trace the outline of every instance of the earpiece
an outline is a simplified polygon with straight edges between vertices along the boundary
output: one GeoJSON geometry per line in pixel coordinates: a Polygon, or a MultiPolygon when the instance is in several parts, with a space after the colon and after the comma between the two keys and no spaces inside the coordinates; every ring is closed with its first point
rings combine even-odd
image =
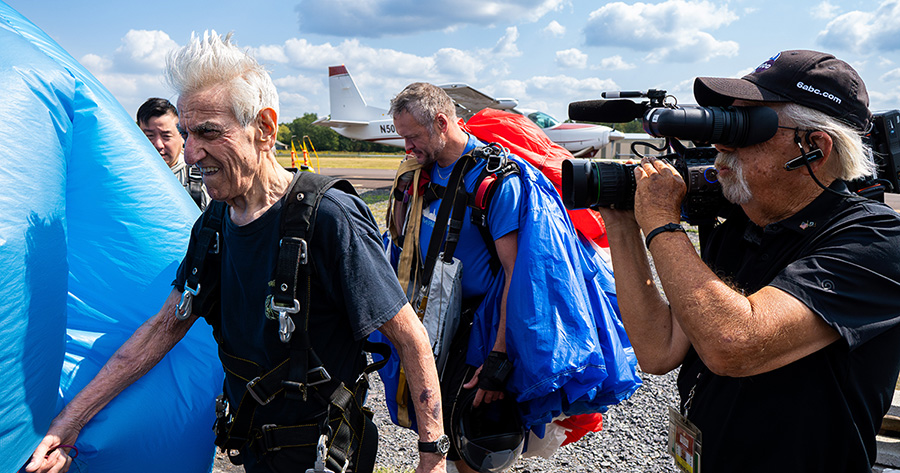
{"type": "Polygon", "coordinates": [[[824,157],[824,155],[821,149],[816,148],[807,153],[805,153],[797,157],[792,159],[784,164],[784,170],[791,171],[803,167],[806,163],[810,163],[824,157]]]}

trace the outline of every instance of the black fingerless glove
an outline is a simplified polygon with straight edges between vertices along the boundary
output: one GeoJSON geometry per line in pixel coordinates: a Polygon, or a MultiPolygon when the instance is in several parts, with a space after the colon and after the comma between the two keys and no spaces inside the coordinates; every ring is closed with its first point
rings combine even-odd
{"type": "Polygon", "coordinates": [[[483,365],[479,377],[478,388],[490,391],[504,391],[513,367],[512,362],[509,361],[508,356],[505,352],[491,351],[488,356],[483,365]]]}

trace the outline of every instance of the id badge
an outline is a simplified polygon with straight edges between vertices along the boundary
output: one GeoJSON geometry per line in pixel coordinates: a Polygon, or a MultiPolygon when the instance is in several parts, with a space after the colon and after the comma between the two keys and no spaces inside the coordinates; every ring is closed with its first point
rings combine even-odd
{"type": "Polygon", "coordinates": [[[669,407],[669,429],[668,450],[669,454],[673,457],[676,465],[680,471],[687,473],[700,473],[701,446],[701,433],[699,429],[686,418],[679,413],[676,409],[669,407]]]}

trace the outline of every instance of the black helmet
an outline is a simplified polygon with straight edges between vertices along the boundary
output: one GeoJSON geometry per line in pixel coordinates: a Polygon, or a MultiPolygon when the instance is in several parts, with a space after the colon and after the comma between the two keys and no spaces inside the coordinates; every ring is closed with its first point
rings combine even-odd
{"type": "Polygon", "coordinates": [[[472,390],[459,397],[452,413],[452,425],[451,431],[452,439],[463,460],[472,468],[481,473],[498,473],[504,471],[513,465],[522,452],[524,444],[525,434],[515,401],[510,396],[488,403],[482,403],[477,407],[472,406],[477,390],[472,390]]]}

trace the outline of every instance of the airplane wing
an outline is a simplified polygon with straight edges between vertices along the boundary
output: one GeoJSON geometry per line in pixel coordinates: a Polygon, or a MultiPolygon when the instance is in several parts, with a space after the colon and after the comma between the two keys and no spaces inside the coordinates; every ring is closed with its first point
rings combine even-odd
{"type": "Polygon", "coordinates": [[[491,108],[509,111],[513,111],[518,104],[517,100],[513,99],[495,99],[465,84],[449,84],[440,86],[454,101],[457,107],[457,112],[460,117],[466,120],[476,113],[485,108],[491,108]]]}
{"type": "Polygon", "coordinates": [[[342,128],[350,126],[362,126],[371,124],[367,121],[334,120],[331,120],[329,116],[317,119],[312,123],[316,125],[334,128],[342,128]]]}

